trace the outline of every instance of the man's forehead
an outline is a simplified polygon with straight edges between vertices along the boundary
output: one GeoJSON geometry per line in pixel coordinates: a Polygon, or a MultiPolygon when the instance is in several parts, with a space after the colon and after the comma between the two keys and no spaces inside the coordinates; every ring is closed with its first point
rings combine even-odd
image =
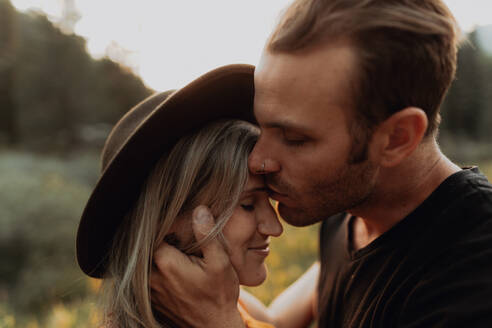
{"type": "Polygon", "coordinates": [[[302,51],[274,53],[265,51],[258,66],[255,71],[255,101],[268,102],[280,102],[305,101],[301,98],[318,98],[328,102],[340,104],[341,98],[346,98],[350,92],[356,64],[355,55],[352,48],[344,43],[302,51]]]}
{"type": "Polygon", "coordinates": [[[254,112],[258,123],[261,129],[278,129],[295,133],[310,135],[313,137],[322,137],[327,129],[331,129],[339,125],[345,125],[346,121],[345,108],[335,105],[321,106],[317,106],[310,103],[306,103],[298,106],[292,103],[286,102],[264,102],[255,100],[254,112]]]}
{"type": "Polygon", "coordinates": [[[254,111],[258,122],[262,128],[275,127],[287,128],[299,131],[315,127],[324,128],[330,128],[334,124],[339,124],[347,118],[347,114],[353,107],[353,96],[352,73],[355,63],[352,48],[342,45],[334,47],[326,47],[304,53],[264,53],[260,64],[255,72],[255,90],[254,111]]]}

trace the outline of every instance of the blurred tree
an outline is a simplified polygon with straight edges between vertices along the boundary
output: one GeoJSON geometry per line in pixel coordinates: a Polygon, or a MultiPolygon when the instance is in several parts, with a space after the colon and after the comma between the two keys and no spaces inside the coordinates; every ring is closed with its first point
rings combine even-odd
{"type": "Polygon", "coordinates": [[[102,124],[113,125],[122,114],[151,93],[140,79],[123,67],[107,59],[93,60],[86,51],[85,39],[77,36],[64,34],[43,15],[33,12],[25,14],[16,12],[7,0],[0,0],[1,5],[9,10],[1,10],[8,19],[0,19],[0,30],[5,37],[0,42],[10,45],[8,49],[13,49],[13,39],[16,39],[15,56],[8,56],[16,59],[9,61],[9,70],[1,70],[3,84],[8,85],[2,87],[2,116],[10,119],[1,119],[0,134],[8,135],[10,139],[39,150],[46,149],[69,150],[87,142],[86,134],[88,126],[97,127],[102,124]]]}
{"type": "Polygon", "coordinates": [[[75,4],[75,0],[62,0],[62,16],[58,25],[62,31],[66,34],[73,34],[76,23],[80,20],[81,16],[77,9],[75,4]]]}
{"type": "Polygon", "coordinates": [[[0,0],[0,138],[3,132],[3,138],[8,145],[13,146],[19,141],[19,137],[17,121],[16,110],[13,98],[13,81],[18,37],[17,16],[15,10],[9,0],[0,0]]]}
{"type": "Polygon", "coordinates": [[[463,138],[477,141],[487,139],[491,134],[488,122],[488,108],[490,104],[487,98],[487,85],[492,80],[491,71],[491,62],[486,60],[486,55],[482,50],[481,46],[477,39],[477,35],[475,31],[468,35],[468,41],[460,50],[458,54],[458,63],[456,79],[451,87],[443,106],[442,114],[443,118],[442,130],[444,137],[463,138]]]}
{"type": "MultiPolygon", "coordinates": [[[[68,151],[88,143],[87,131],[93,134],[95,128],[113,125],[129,109],[151,93],[139,78],[123,67],[107,59],[95,60],[87,53],[85,40],[78,36],[64,34],[43,15],[35,12],[17,13],[8,0],[0,0],[0,146],[7,144],[20,147],[28,147],[37,151],[44,150],[68,151]]],[[[86,161],[79,152],[73,162],[68,155],[62,159],[45,159],[40,155],[19,155],[15,152],[2,151],[0,159],[0,311],[4,301],[17,312],[41,313],[54,303],[80,298],[87,293],[86,280],[76,265],[74,255],[75,230],[90,189],[97,179],[97,160],[90,150],[86,161]]],[[[99,133],[101,141],[106,137],[99,133]]]]}
{"type": "Polygon", "coordinates": [[[492,125],[492,55],[488,54],[484,59],[484,72],[485,80],[483,83],[483,100],[484,104],[483,111],[483,118],[481,124],[482,129],[484,138],[487,142],[492,144],[492,133],[491,129],[492,125]]]}

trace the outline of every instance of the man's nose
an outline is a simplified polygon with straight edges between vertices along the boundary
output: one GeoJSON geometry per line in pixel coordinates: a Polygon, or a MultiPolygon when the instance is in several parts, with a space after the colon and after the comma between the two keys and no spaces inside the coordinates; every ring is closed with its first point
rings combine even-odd
{"type": "Polygon", "coordinates": [[[275,158],[273,153],[273,149],[268,149],[261,137],[260,138],[254,147],[248,159],[248,164],[250,172],[254,174],[265,174],[272,173],[276,172],[280,170],[280,166],[278,162],[275,158]]]}

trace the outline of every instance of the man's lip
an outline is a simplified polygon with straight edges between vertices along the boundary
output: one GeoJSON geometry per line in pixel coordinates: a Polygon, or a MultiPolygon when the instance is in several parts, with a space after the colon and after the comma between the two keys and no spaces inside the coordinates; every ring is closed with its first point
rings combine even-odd
{"type": "Polygon", "coordinates": [[[273,188],[269,185],[267,185],[268,188],[271,194],[274,194],[285,197],[286,195],[280,192],[279,192],[273,188]]]}
{"type": "Polygon", "coordinates": [[[282,194],[270,189],[269,192],[269,197],[278,202],[283,202],[287,200],[287,196],[283,194],[282,194]]]}

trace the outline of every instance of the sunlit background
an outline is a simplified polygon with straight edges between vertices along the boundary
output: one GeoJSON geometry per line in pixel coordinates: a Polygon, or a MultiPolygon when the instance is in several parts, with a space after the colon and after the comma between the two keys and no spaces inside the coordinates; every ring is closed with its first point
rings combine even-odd
{"type": "MultiPolygon", "coordinates": [[[[75,234],[81,212],[99,175],[99,154],[105,138],[116,121],[136,103],[156,91],[178,88],[212,68],[231,63],[257,63],[264,43],[284,7],[289,3],[285,0],[174,0],[144,0],[134,1],[112,0],[0,0],[0,328],[26,327],[71,328],[97,326],[97,280],[89,279],[80,272],[74,257],[75,234]]],[[[476,164],[492,179],[492,20],[492,0],[446,0],[469,40],[459,51],[457,77],[443,105],[439,141],[445,153],[460,165],[476,164]]],[[[317,258],[317,226],[302,229],[285,226],[284,235],[274,240],[267,262],[270,273],[266,283],[250,290],[266,303],[292,282],[317,258]]]]}
{"type": "MultiPolygon", "coordinates": [[[[110,0],[97,1],[93,0],[13,0],[12,3],[21,10],[40,10],[47,14],[50,20],[63,28],[67,32],[73,32],[87,39],[87,48],[91,55],[98,57],[107,56],[132,68],[144,81],[150,87],[156,90],[167,90],[182,86],[186,83],[209,69],[228,63],[240,62],[253,64],[257,63],[264,42],[272,29],[280,12],[290,1],[284,0],[209,0],[205,1],[193,0],[146,0],[132,1],[110,0]]],[[[476,26],[492,24],[492,2],[488,0],[447,0],[446,2],[465,31],[470,31],[476,26]]]]}

